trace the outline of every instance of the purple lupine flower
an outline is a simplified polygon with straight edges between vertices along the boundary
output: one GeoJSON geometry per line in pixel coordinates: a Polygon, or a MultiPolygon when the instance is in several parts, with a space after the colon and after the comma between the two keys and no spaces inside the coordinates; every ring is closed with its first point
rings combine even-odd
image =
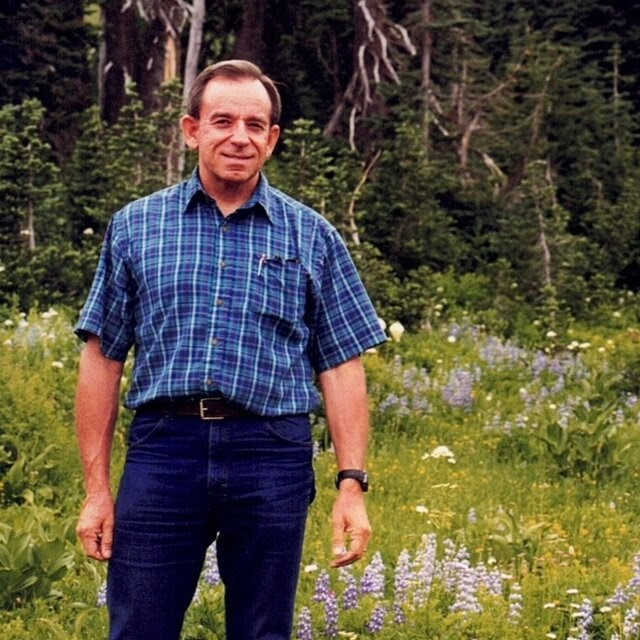
{"type": "Polygon", "coordinates": [[[508,619],[510,623],[516,624],[520,621],[523,606],[522,603],[523,598],[522,595],[520,583],[515,583],[511,585],[511,589],[508,600],[509,604],[508,619]]]}
{"type": "Polygon", "coordinates": [[[324,633],[327,638],[336,638],[338,635],[338,628],[339,630],[338,619],[339,614],[338,607],[338,601],[334,592],[330,591],[327,596],[324,602],[325,624],[324,633]]]}
{"type": "Polygon", "coordinates": [[[412,568],[416,587],[413,594],[413,602],[416,607],[420,607],[424,605],[428,598],[436,571],[436,562],[437,538],[435,533],[422,536],[422,541],[414,559],[412,568]]]}
{"type": "Polygon", "coordinates": [[[476,613],[480,613],[484,610],[476,595],[478,587],[477,578],[475,573],[466,563],[457,563],[457,572],[458,570],[455,600],[449,608],[450,612],[476,613]]]}
{"type": "Polygon", "coordinates": [[[625,400],[625,405],[628,407],[633,407],[637,405],[639,400],[637,395],[630,393],[632,394],[628,394],[625,400]]]}
{"type": "Polygon", "coordinates": [[[384,597],[385,581],[385,567],[379,550],[373,557],[371,561],[364,571],[360,583],[360,593],[363,595],[369,594],[376,598],[380,598],[384,597]]]}
{"type": "Polygon", "coordinates": [[[103,581],[98,590],[96,600],[96,606],[101,607],[106,606],[107,602],[107,580],[103,581]]]}
{"type": "Polygon", "coordinates": [[[484,563],[480,563],[474,568],[470,569],[475,572],[477,585],[482,586],[488,590],[492,595],[501,596],[503,593],[502,577],[499,571],[495,570],[491,571],[488,570],[484,563]]]}
{"type": "Polygon", "coordinates": [[[634,554],[633,563],[633,574],[627,585],[627,590],[632,594],[640,594],[640,553],[634,554]]]}
{"type": "Polygon", "coordinates": [[[353,574],[352,567],[348,566],[339,568],[339,576],[340,580],[346,583],[342,598],[343,609],[347,610],[359,608],[359,591],[357,581],[353,574]]]}
{"type": "Polygon", "coordinates": [[[207,550],[204,563],[202,578],[206,585],[213,587],[217,586],[221,584],[221,580],[218,567],[216,548],[216,543],[214,542],[207,550]]]}
{"type": "Polygon", "coordinates": [[[591,636],[589,629],[593,623],[594,611],[593,605],[590,600],[585,598],[581,604],[579,609],[576,614],[578,621],[577,626],[579,635],[577,640],[590,640],[591,636]]]}
{"type": "Polygon", "coordinates": [[[322,570],[316,580],[314,594],[311,599],[317,602],[325,603],[331,594],[330,577],[326,570],[322,570]]]}
{"type": "Polygon", "coordinates": [[[329,573],[324,569],[319,575],[316,581],[314,594],[311,599],[324,605],[325,621],[325,627],[324,632],[326,637],[331,638],[337,637],[338,633],[338,604],[337,597],[331,589],[329,573]]]}
{"type": "Polygon", "coordinates": [[[479,368],[474,372],[462,367],[453,370],[450,374],[446,384],[443,388],[442,393],[444,399],[450,406],[458,408],[471,409],[474,401],[473,394],[473,388],[474,382],[480,377],[479,368]]]}
{"type": "Polygon", "coordinates": [[[296,633],[296,640],[313,640],[313,631],[311,611],[308,607],[303,607],[300,612],[298,617],[296,633]]]}
{"type": "Polygon", "coordinates": [[[626,640],[635,640],[640,632],[639,610],[635,606],[629,609],[625,614],[623,625],[623,638],[626,640]]]}
{"type": "Polygon", "coordinates": [[[405,548],[399,555],[394,574],[394,623],[403,625],[406,621],[406,617],[404,611],[403,606],[407,601],[409,588],[412,580],[411,561],[409,552],[405,548]]]}
{"type": "Polygon", "coordinates": [[[545,353],[541,351],[537,351],[534,356],[531,368],[534,378],[538,378],[548,367],[549,358],[545,353]]]}
{"type": "Polygon", "coordinates": [[[485,362],[492,368],[505,364],[514,365],[524,360],[527,354],[526,350],[516,346],[508,341],[503,343],[501,340],[493,336],[487,337],[484,345],[480,351],[480,355],[485,362]]]}
{"type": "Polygon", "coordinates": [[[609,597],[606,601],[607,605],[615,607],[619,607],[627,603],[630,597],[625,588],[620,584],[618,584],[613,595],[609,597]]]}
{"type": "Polygon", "coordinates": [[[381,631],[384,627],[387,610],[385,606],[379,603],[372,612],[371,616],[365,625],[366,630],[370,633],[377,633],[381,631]]]}

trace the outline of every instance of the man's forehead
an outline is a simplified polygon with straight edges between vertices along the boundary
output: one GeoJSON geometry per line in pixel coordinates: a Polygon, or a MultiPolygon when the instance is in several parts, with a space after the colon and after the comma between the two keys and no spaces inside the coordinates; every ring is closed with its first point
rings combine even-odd
{"type": "Polygon", "coordinates": [[[250,78],[236,78],[216,77],[208,82],[204,92],[204,100],[218,104],[225,103],[251,103],[256,105],[263,104],[270,109],[271,103],[268,92],[262,83],[258,79],[250,78]]]}

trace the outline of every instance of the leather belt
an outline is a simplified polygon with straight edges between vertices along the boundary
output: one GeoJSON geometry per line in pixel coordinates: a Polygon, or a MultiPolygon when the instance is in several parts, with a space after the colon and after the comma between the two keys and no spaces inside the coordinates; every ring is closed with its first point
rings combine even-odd
{"type": "Polygon", "coordinates": [[[193,398],[188,398],[172,400],[156,400],[144,405],[143,409],[149,409],[177,415],[183,415],[198,416],[203,420],[218,420],[230,417],[241,417],[256,416],[254,414],[220,396],[213,397],[193,398]]]}

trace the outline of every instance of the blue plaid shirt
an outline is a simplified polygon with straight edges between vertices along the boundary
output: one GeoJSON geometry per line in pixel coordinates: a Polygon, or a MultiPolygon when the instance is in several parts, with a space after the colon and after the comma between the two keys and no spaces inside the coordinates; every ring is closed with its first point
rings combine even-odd
{"type": "Polygon", "coordinates": [[[225,219],[202,187],[196,170],[190,179],[130,204],[114,215],[109,224],[93,284],[75,331],[84,340],[91,334],[99,336],[103,354],[123,362],[132,345],[136,346],[133,379],[126,403],[132,409],[154,399],[209,395],[214,390],[262,416],[309,412],[318,406],[319,400],[312,373],[332,368],[385,340],[375,312],[339,233],[319,214],[268,185],[263,175],[249,203],[225,219]]]}

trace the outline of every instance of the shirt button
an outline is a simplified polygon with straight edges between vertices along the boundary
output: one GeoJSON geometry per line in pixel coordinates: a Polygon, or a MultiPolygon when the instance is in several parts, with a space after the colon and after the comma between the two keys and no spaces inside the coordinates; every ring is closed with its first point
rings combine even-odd
{"type": "Polygon", "coordinates": [[[220,265],[222,268],[226,268],[228,265],[227,261],[223,260],[220,261],[220,265]]]}
{"type": "Polygon", "coordinates": [[[231,230],[230,225],[226,224],[222,226],[222,231],[223,233],[227,233],[231,230]]]}
{"type": "Polygon", "coordinates": [[[211,378],[209,378],[206,380],[206,384],[209,386],[213,386],[214,382],[211,378]]]}
{"type": "Polygon", "coordinates": [[[223,306],[224,302],[222,298],[218,298],[216,301],[216,305],[219,306],[223,306]]]}
{"type": "Polygon", "coordinates": [[[220,341],[219,340],[218,338],[212,338],[210,342],[211,342],[211,345],[216,346],[218,345],[220,341]]]}

